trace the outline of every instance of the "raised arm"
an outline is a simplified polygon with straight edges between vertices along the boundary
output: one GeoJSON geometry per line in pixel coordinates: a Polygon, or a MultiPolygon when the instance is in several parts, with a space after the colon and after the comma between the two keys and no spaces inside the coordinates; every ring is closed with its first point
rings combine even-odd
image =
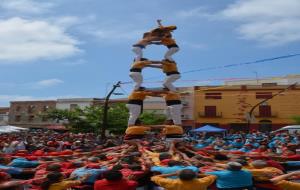
{"type": "Polygon", "coordinates": [[[275,177],[271,179],[269,180],[274,183],[278,183],[278,182],[289,178],[293,176],[300,175],[300,171],[297,171],[293,172],[286,174],[275,177]]]}
{"type": "Polygon", "coordinates": [[[162,20],[160,19],[158,19],[157,22],[159,27],[163,27],[162,23],[161,25],[162,20]]]}

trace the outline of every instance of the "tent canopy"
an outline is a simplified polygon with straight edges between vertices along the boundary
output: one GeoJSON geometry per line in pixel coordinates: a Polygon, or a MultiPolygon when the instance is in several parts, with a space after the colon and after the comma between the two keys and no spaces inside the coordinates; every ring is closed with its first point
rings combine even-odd
{"type": "Polygon", "coordinates": [[[6,126],[0,126],[0,133],[9,133],[18,132],[26,130],[29,130],[26,128],[19,127],[13,126],[8,125],[6,126]]]}
{"type": "Polygon", "coordinates": [[[205,125],[205,126],[192,130],[192,132],[223,132],[227,130],[225,129],[218,128],[210,125],[205,125]]]}
{"type": "Polygon", "coordinates": [[[279,129],[273,132],[281,131],[286,130],[296,131],[294,130],[299,131],[300,129],[300,125],[289,125],[291,126],[286,126],[279,129]]]}
{"type": "Polygon", "coordinates": [[[286,126],[280,129],[282,130],[295,129],[300,129],[300,125],[292,125],[290,126],[286,126]]]}

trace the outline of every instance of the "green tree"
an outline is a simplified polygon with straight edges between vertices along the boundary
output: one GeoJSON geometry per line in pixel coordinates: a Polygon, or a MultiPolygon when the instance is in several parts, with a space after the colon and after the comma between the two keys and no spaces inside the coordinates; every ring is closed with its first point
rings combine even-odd
{"type": "Polygon", "coordinates": [[[300,124],[300,116],[298,115],[294,116],[292,118],[295,122],[295,124],[300,124]]]}
{"type": "Polygon", "coordinates": [[[139,118],[143,124],[148,125],[156,125],[163,124],[165,122],[166,118],[166,116],[162,114],[158,114],[153,111],[154,112],[143,112],[143,114],[141,114],[140,118],[139,118]]]}
{"type": "MultiPolygon", "coordinates": [[[[62,110],[56,109],[50,110],[45,114],[41,116],[47,118],[56,120],[57,122],[61,120],[65,120],[69,121],[64,125],[69,129],[75,132],[98,132],[102,128],[103,112],[103,106],[91,106],[80,109],[82,108],[77,108],[73,110],[62,110]]],[[[126,108],[124,103],[117,104],[111,105],[108,111],[108,124],[107,129],[111,131],[118,132],[124,132],[126,128],[127,124],[128,115],[128,111],[126,108]]]]}
{"type": "Polygon", "coordinates": [[[121,134],[124,133],[126,128],[127,128],[127,124],[129,115],[128,110],[126,107],[126,104],[122,103],[112,105],[108,111],[108,130],[112,132],[121,134]]]}

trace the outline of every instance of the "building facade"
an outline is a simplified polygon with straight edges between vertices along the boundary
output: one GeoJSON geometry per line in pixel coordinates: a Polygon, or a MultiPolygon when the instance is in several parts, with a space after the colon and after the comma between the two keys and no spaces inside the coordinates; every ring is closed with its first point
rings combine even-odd
{"type": "Polygon", "coordinates": [[[14,101],[10,102],[9,117],[9,124],[11,125],[30,128],[42,128],[46,126],[51,125],[55,122],[41,116],[45,112],[50,109],[54,109],[56,106],[56,101],[54,100],[45,100],[43,101],[14,101]]]}
{"type": "Polygon", "coordinates": [[[286,75],[288,76],[280,77],[273,77],[261,79],[258,78],[254,80],[253,79],[249,80],[241,80],[225,81],[224,84],[227,85],[262,85],[264,84],[289,85],[296,83],[300,84],[300,75],[286,75]]]}
{"type": "Polygon", "coordinates": [[[8,120],[9,116],[8,118],[9,112],[9,107],[0,107],[0,126],[7,125],[8,125],[8,120]]]}
{"type": "Polygon", "coordinates": [[[84,108],[89,106],[98,105],[103,103],[103,99],[95,98],[69,98],[67,99],[57,99],[56,106],[57,109],[68,110],[72,110],[76,108],[84,108]]]}
{"type": "Polygon", "coordinates": [[[234,86],[219,86],[211,87],[199,86],[195,87],[195,117],[196,127],[199,127],[208,124],[232,130],[242,130],[247,131],[253,129],[257,129],[263,131],[269,131],[277,129],[284,126],[289,125],[294,123],[292,117],[296,115],[300,115],[300,86],[295,86],[274,97],[266,102],[258,105],[254,110],[251,119],[247,114],[255,105],[264,100],[271,97],[280,91],[286,89],[289,85],[236,85],[234,86]]]}

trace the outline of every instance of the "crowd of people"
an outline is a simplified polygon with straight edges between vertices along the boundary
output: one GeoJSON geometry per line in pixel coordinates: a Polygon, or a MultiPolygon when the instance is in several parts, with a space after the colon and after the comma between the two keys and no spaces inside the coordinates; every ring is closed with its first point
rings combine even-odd
{"type": "Polygon", "coordinates": [[[122,136],[111,136],[105,141],[95,134],[90,133],[82,134],[76,134],[69,132],[62,133],[48,130],[35,130],[17,133],[0,134],[0,190],[17,189],[64,190],[68,189],[83,190],[93,189],[98,190],[149,190],[153,189],[178,190],[204,190],[208,189],[233,190],[255,189],[260,190],[300,190],[300,183],[296,181],[300,179],[300,154],[296,152],[299,147],[300,133],[289,134],[284,132],[268,134],[255,131],[247,133],[238,132],[225,135],[200,133],[200,134],[187,135],[181,139],[172,139],[166,138],[159,133],[155,134],[149,133],[142,139],[125,141],[122,136]]]}

